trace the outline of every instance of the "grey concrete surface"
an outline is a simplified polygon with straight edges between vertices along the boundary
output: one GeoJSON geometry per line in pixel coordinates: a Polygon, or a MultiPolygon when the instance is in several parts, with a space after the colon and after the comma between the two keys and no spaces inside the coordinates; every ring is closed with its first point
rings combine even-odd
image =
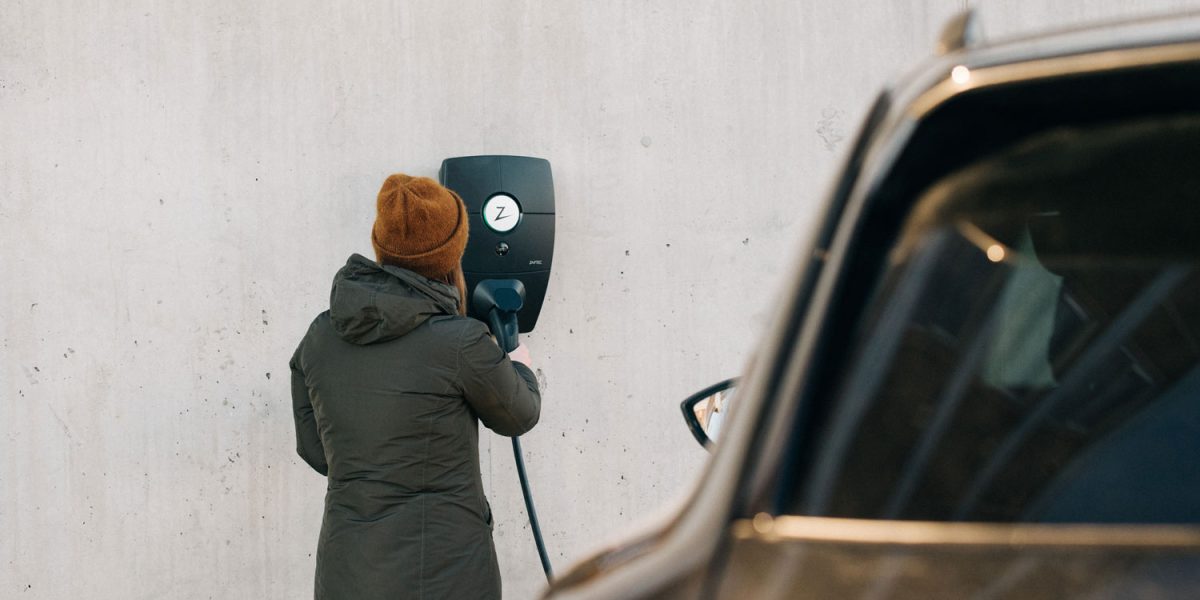
{"type": "MultiPolygon", "coordinates": [[[[880,85],[927,55],[944,20],[967,3],[960,0],[703,1],[207,2],[2,0],[0,8],[0,532],[0,598],[309,598],[324,482],[294,456],[286,362],[312,317],[325,307],[331,275],[352,251],[368,253],[374,196],[385,175],[397,171],[434,176],[443,157],[494,152],[540,156],[552,161],[558,196],[558,243],[551,289],[537,332],[527,336],[544,389],[543,422],[523,441],[548,545],[558,568],[684,494],[707,460],[681,423],[676,403],[695,389],[740,372],[859,121],[880,85]]],[[[506,440],[485,433],[482,454],[507,598],[533,597],[543,585],[506,440]]],[[[1028,0],[988,6],[987,33],[1018,33],[1093,19],[1178,9],[1195,3],[1115,0],[1071,4],[1028,0]]]]}

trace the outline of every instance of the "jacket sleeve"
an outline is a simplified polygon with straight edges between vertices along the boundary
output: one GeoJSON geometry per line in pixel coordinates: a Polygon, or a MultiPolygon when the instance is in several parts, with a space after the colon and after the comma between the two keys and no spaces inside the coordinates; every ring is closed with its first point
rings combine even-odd
{"type": "Polygon", "coordinates": [[[314,413],[304,375],[299,364],[299,347],[290,362],[292,401],[297,443],[297,451],[300,457],[315,470],[322,475],[327,475],[328,468],[314,413]]]}
{"type": "Polygon", "coordinates": [[[525,365],[511,361],[488,334],[485,326],[473,324],[465,329],[459,348],[459,374],[465,398],[485,426],[499,434],[507,436],[518,436],[532,429],[539,420],[541,399],[535,374],[525,365]]]}

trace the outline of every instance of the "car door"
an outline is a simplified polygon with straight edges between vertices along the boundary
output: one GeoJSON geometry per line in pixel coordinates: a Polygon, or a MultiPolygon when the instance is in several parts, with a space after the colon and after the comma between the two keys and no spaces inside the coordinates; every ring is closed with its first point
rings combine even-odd
{"type": "Polygon", "coordinates": [[[710,574],[709,591],[717,597],[794,598],[1078,598],[1191,597],[1200,589],[1200,239],[1200,178],[1193,164],[1200,153],[1200,112],[1174,110],[1119,115],[1102,121],[1053,125],[1000,146],[920,188],[890,235],[856,242],[839,305],[828,309],[821,358],[781,404],[796,404],[788,414],[783,458],[764,462],[773,470],[761,485],[746,479],[748,497],[710,574]]]}

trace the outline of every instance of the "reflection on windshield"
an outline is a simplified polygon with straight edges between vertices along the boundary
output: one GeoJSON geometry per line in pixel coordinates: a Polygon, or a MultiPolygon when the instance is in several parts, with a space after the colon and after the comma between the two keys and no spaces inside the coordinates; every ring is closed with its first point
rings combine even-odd
{"type": "Polygon", "coordinates": [[[1200,126],[1190,121],[1131,125],[1039,141],[968,173],[932,192],[903,238],[860,326],[850,371],[841,384],[825,462],[821,463],[807,503],[813,512],[847,517],[998,521],[1200,522],[1200,292],[1195,235],[1179,237],[1181,218],[1194,227],[1198,204],[1184,156],[1164,155],[1159,145],[1187,136],[1200,140],[1200,126]]]}

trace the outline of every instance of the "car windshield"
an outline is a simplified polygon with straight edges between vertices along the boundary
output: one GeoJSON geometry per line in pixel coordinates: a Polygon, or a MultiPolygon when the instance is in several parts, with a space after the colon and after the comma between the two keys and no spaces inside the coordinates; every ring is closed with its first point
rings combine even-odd
{"type": "Polygon", "coordinates": [[[801,500],[804,512],[844,517],[970,521],[1200,523],[1200,231],[1200,167],[1200,118],[1176,117],[1055,131],[1026,142],[947,177],[923,194],[903,229],[857,326],[811,480],[801,500]]]}

